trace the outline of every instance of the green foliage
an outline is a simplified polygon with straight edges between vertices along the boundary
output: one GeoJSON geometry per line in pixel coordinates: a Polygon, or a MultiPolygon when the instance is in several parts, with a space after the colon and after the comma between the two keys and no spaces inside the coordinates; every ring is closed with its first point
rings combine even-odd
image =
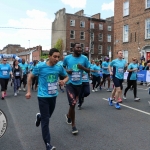
{"type": "Polygon", "coordinates": [[[40,59],[47,59],[48,57],[48,55],[41,55],[40,59]]]}
{"type": "Polygon", "coordinates": [[[54,48],[58,49],[61,53],[63,46],[63,40],[62,39],[58,39],[55,45],[54,44],[54,48]]]}

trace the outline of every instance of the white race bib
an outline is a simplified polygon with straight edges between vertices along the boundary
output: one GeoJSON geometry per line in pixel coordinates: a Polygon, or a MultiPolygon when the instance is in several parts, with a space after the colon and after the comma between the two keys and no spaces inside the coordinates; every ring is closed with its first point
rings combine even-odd
{"type": "Polygon", "coordinates": [[[118,68],[118,73],[123,73],[124,71],[124,69],[122,68],[118,68]]]}
{"type": "Polygon", "coordinates": [[[20,72],[16,72],[15,74],[16,76],[20,76],[20,72]]]}
{"type": "Polygon", "coordinates": [[[81,76],[81,72],[73,72],[71,76],[71,80],[74,81],[80,81],[81,76]]]}
{"type": "Polygon", "coordinates": [[[53,82],[55,83],[48,83],[48,94],[52,95],[50,94],[56,94],[57,90],[57,82],[53,82]]]}
{"type": "Polygon", "coordinates": [[[88,74],[86,74],[82,76],[82,80],[88,80],[88,74]]]}
{"type": "Polygon", "coordinates": [[[2,71],[2,74],[5,75],[3,76],[8,75],[8,71],[2,71]]]}

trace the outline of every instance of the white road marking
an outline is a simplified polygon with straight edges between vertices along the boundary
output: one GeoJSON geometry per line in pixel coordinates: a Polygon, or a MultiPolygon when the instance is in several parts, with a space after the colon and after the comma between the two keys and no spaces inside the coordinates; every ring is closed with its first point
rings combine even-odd
{"type": "MultiPolygon", "coordinates": [[[[150,115],[150,113],[143,111],[139,109],[137,109],[133,107],[128,106],[123,104],[120,104],[120,105],[133,110],[140,112],[145,114],[150,115]]],[[[108,99],[104,98],[103,99],[103,100],[108,101],[108,99]]]]}

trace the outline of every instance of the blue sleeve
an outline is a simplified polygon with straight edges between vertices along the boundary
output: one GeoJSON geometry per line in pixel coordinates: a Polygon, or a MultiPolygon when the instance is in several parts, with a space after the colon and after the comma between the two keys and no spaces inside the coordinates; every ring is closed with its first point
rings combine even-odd
{"type": "Polygon", "coordinates": [[[66,71],[63,67],[64,66],[59,66],[61,67],[60,71],[60,75],[63,76],[67,76],[67,72],[66,71]]]}
{"type": "Polygon", "coordinates": [[[88,68],[89,68],[89,62],[87,58],[85,58],[86,62],[85,60],[85,67],[88,68]]]}
{"type": "Polygon", "coordinates": [[[109,65],[111,67],[113,67],[115,63],[114,59],[109,65]]]}
{"type": "Polygon", "coordinates": [[[34,76],[38,76],[39,74],[39,66],[37,64],[33,69],[32,73],[34,76]]]}
{"type": "Polygon", "coordinates": [[[67,66],[67,62],[66,57],[63,61],[63,66],[67,67],[65,66],[67,66]]]}
{"type": "Polygon", "coordinates": [[[131,70],[132,66],[133,65],[129,64],[128,69],[129,70],[131,70]]]}

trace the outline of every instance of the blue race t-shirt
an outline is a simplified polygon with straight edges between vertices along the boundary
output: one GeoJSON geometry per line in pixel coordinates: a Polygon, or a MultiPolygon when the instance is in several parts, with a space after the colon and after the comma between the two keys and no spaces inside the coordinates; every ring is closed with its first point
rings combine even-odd
{"type": "MultiPolygon", "coordinates": [[[[93,69],[95,65],[96,64],[92,64],[91,63],[90,68],[92,71],[93,69]]],[[[93,75],[93,72],[90,73],[93,75]]]]}
{"type": "Polygon", "coordinates": [[[89,67],[89,62],[86,56],[82,55],[78,57],[74,57],[71,53],[71,55],[66,56],[63,62],[63,66],[65,66],[68,70],[72,70],[73,71],[71,75],[69,74],[68,73],[69,79],[69,83],[72,83],[74,85],[81,85],[82,83],[82,78],[83,70],[78,69],[77,65],[79,64],[87,68],[89,67]]]}
{"type": "Polygon", "coordinates": [[[97,72],[94,72],[93,71],[93,75],[97,77],[100,76],[101,71],[101,67],[96,65],[93,67],[93,70],[97,72]]]}
{"type": "Polygon", "coordinates": [[[10,65],[8,64],[0,64],[0,78],[9,79],[10,77],[10,71],[12,71],[12,69],[10,65]]]}
{"type": "Polygon", "coordinates": [[[28,64],[24,63],[25,64],[19,63],[20,68],[21,67],[23,74],[23,75],[27,74],[28,66],[28,64]]]}
{"type": "Polygon", "coordinates": [[[65,70],[62,66],[58,65],[57,64],[53,66],[49,66],[45,63],[41,63],[43,64],[36,65],[35,69],[34,67],[32,73],[34,76],[38,76],[39,80],[38,78],[38,92],[37,96],[40,97],[54,97],[58,95],[58,92],[57,87],[59,75],[63,76],[67,76],[67,74],[65,70]]]}
{"type": "Polygon", "coordinates": [[[56,64],[59,65],[63,66],[63,61],[60,61],[56,64]]]}
{"type": "MultiPolygon", "coordinates": [[[[128,80],[137,80],[137,71],[133,71],[135,72],[129,72],[127,79],[128,80]]],[[[128,67],[128,70],[137,69],[138,69],[138,64],[130,63],[128,67]]]]}
{"type": "Polygon", "coordinates": [[[124,77],[124,69],[126,65],[126,60],[122,59],[123,60],[117,59],[113,60],[110,64],[110,67],[113,67],[113,76],[114,76],[119,79],[123,79],[124,77]]]}
{"type": "Polygon", "coordinates": [[[109,71],[108,67],[110,63],[110,62],[105,61],[103,62],[102,63],[102,73],[105,74],[110,74],[109,71]]]}

